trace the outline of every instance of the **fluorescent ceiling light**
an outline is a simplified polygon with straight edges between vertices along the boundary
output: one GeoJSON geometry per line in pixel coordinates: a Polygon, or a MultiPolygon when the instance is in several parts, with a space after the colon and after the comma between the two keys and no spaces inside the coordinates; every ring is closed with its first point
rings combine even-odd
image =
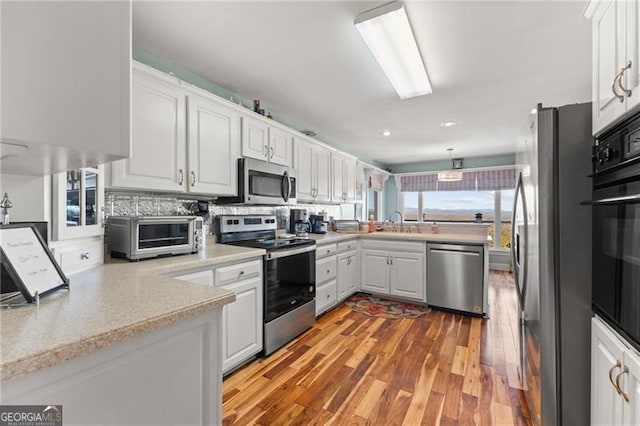
{"type": "Polygon", "coordinates": [[[398,2],[392,2],[363,13],[359,14],[354,23],[369,48],[401,99],[406,99],[432,93],[432,88],[430,83],[403,4],[398,2]]]}
{"type": "Polygon", "coordinates": [[[458,170],[448,170],[446,171],[438,172],[437,176],[437,180],[441,182],[448,182],[461,181],[463,177],[462,171],[458,170]]]}

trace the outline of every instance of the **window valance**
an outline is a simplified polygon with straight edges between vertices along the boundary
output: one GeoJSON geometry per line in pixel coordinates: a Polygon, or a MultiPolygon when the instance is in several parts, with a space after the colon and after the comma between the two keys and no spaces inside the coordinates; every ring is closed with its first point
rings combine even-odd
{"type": "Polygon", "coordinates": [[[487,191],[494,190],[511,189],[515,188],[516,178],[516,172],[515,167],[511,168],[507,168],[467,171],[463,171],[463,176],[462,180],[453,182],[438,182],[437,177],[437,172],[421,174],[422,175],[407,175],[400,178],[402,192],[447,191],[469,191],[480,190],[487,191]]]}

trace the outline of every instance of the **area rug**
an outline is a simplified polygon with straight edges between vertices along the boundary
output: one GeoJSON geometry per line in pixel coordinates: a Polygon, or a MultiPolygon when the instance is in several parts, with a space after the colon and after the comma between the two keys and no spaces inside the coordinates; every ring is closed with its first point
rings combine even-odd
{"type": "Polygon", "coordinates": [[[347,299],[345,303],[352,311],[363,313],[372,316],[390,318],[416,318],[428,313],[432,310],[428,307],[409,303],[382,299],[378,297],[366,294],[356,293],[347,299]]]}

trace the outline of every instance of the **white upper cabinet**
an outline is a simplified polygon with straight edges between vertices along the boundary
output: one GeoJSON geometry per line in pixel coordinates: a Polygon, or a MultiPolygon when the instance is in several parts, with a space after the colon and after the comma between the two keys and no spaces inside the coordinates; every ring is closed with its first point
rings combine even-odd
{"type": "Polygon", "coordinates": [[[18,1],[14,2],[1,2],[2,47],[0,60],[2,64],[0,101],[3,106],[1,112],[0,147],[5,148],[17,145],[25,147],[24,155],[1,160],[2,173],[15,173],[42,176],[81,167],[93,166],[129,156],[131,57],[131,3],[127,1],[107,2],[63,2],[18,1]]]}
{"type": "Polygon", "coordinates": [[[215,96],[191,87],[183,87],[178,80],[140,64],[135,64],[133,78],[132,107],[132,153],[130,158],[112,163],[110,187],[220,195],[232,195],[237,193],[237,159],[240,153],[240,114],[234,107],[226,105],[215,96]]]}
{"type": "Polygon", "coordinates": [[[104,188],[104,165],[96,168],[83,168],[70,170],[54,175],[52,180],[53,186],[53,215],[52,240],[56,241],[103,235],[103,228],[104,188]]]}
{"type": "Polygon", "coordinates": [[[331,151],[328,149],[305,139],[295,137],[294,154],[296,174],[297,198],[300,201],[315,202],[331,202],[331,151]]]}
{"type": "Polygon", "coordinates": [[[256,159],[290,167],[293,165],[293,135],[279,127],[271,126],[265,121],[255,118],[254,117],[242,117],[242,156],[256,159]]]}
{"type": "Polygon", "coordinates": [[[242,156],[265,161],[268,161],[269,155],[269,127],[265,122],[249,117],[242,117],[242,156]]]}
{"type": "Polygon", "coordinates": [[[287,131],[274,127],[269,127],[269,162],[290,167],[294,164],[292,160],[293,135],[287,131]]]}
{"type": "Polygon", "coordinates": [[[592,20],[593,74],[592,79],[593,121],[593,135],[598,134],[624,117],[627,113],[633,111],[640,101],[640,8],[637,1],[611,0],[604,0],[597,2],[592,2],[592,20]]]}
{"type": "Polygon", "coordinates": [[[186,143],[186,96],[184,90],[174,81],[147,73],[143,66],[134,68],[132,91],[132,150],[130,158],[112,163],[111,186],[116,187],[168,191],[184,191],[187,178],[186,143]]]}
{"type": "Polygon", "coordinates": [[[356,159],[338,152],[331,153],[332,165],[332,194],[331,201],[335,203],[352,202],[355,200],[356,169],[356,159]]]}
{"type": "Polygon", "coordinates": [[[205,99],[189,95],[188,104],[188,153],[189,175],[189,191],[193,192],[226,195],[234,195],[237,191],[237,159],[240,154],[239,138],[240,126],[240,116],[235,110],[205,99]]]}

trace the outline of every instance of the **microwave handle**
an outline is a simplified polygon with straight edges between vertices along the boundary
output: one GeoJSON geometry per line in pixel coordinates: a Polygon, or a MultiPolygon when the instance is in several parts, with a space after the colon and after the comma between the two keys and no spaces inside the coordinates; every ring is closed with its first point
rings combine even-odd
{"type": "Polygon", "coordinates": [[[289,200],[290,191],[291,187],[288,171],[285,171],[282,177],[281,188],[282,195],[284,202],[288,202],[289,200]]]}

